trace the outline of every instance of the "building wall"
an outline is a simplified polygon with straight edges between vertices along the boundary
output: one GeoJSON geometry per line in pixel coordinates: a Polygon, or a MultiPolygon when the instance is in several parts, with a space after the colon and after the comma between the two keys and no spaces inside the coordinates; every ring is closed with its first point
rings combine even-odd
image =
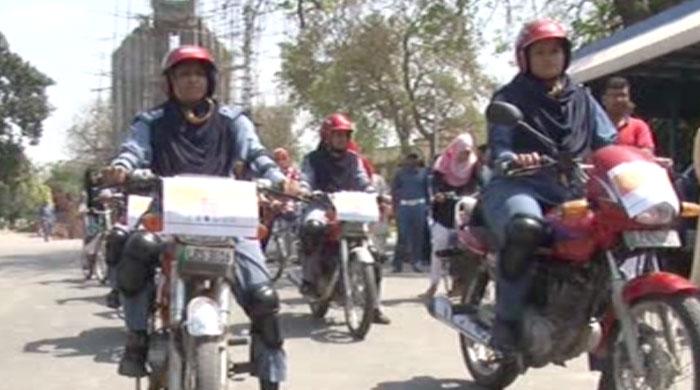
{"type": "MultiPolygon", "coordinates": [[[[199,45],[209,48],[219,65],[219,74],[215,98],[224,103],[230,102],[231,69],[228,65],[231,60],[231,53],[198,18],[189,17],[177,20],[170,19],[166,20],[150,18],[144,19],[136,29],[123,40],[120,46],[112,55],[112,86],[113,122],[116,132],[125,132],[136,114],[142,111],[158,105],[166,99],[161,71],[162,60],[169,50],[171,39],[178,41],[180,45],[191,44],[199,45]]],[[[156,11],[156,15],[173,15],[156,11]]]]}

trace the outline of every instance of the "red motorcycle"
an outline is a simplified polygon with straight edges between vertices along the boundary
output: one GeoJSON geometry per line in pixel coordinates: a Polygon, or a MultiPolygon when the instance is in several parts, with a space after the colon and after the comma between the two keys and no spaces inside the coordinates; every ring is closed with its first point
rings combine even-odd
{"type": "Polygon", "coordinates": [[[681,217],[698,216],[700,205],[679,201],[666,171],[646,152],[626,146],[608,146],[595,151],[586,164],[566,156],[557,155],[554,142],[525,123],[519,110],[510,104],[495,102],[487,110],[488,121],[530,132],[551,148],[553,154],[538,168],[503,167],[506,175],[528,175],[539,169],[556,169],[562,181],[580,190],[581,199],[567,202],[545,214],[552,233],[552,244],[538,249],[533,259],[535,275],[527,300],[521,335],[521,347],[518,353],[505,355],[490,347],[495,302],[496,252],[493,239],[479,220],[477,211],[459,233],[459,256],[467,263],[466,282],[459,304],[439,295],[428,304],[431,315],[459,332],[461,352],[469,372],[477,383],[488,388],[504,389],[530,367],[541,367],[551,363],[562,365],[567,361],[589,351],[603,365],[602,387],[609,389],[700,389],[700,303],[697,299],[698,287],[680,276],[659,271],[658,260],[667,249],[681,246],[675,227],[681,217]],[[622,264],[634,257],[642,265],[634,272],[625,274],[622,264]]]}

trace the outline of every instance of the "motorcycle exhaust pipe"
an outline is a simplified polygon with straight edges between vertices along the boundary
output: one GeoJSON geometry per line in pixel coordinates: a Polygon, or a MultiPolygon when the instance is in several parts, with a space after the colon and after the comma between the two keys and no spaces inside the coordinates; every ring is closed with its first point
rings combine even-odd
{"type": "Polygon", "coordinates": [[[471,340],[480,344],[489,345],[491,339],[491,335],[488,328],[479,323],[476,319],[476,313],[468,313],[454,312],[452,304],[448,298],[440,296],[432,299],[428,305],[428,311],[433,317],[462,334],[471,340]]]}

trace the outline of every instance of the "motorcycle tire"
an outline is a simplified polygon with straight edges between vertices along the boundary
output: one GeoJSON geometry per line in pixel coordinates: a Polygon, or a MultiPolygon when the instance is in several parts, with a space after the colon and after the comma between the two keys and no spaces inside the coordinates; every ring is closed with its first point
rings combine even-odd
{"type": "MultiPolygon", "coordinates": [[[[284,242],[283,237],[275,233],[269,240],[274,243],[275,248],[274,252],[269,254],[268,267],[271,279],[274,283],[281,278],[284,273],[287,263],[287,259],[286,248],[284,248],[284,242]]],[[[270,243],[268,243],[268,248],[270,247],[270,243]]]]}
{"type": "Polygon", "coordinates": [[[222,348],[219,338],[211,337],[196,338],[194,345],[195,351],[195,366],[194,370],[195,380],[197,390],[225,390],[228,388],[226,348],[222,348]]]}
{"type": "Polygon", "coordinates": [[[91,280],[93,276],[95,267],[94,265],[95,261],[88,258],[88,255],[83,252],[81,255],[82,257],[81,262],[84,262],[84,264],[81,264],[81,269],[83,276],[86,281],[91,280]]]}
{"type": "MultiPolygon", "coordinates": [[[[692,380],[692,385],[689,389],[700,390],[700,302],[695,296],[683,295],[654,297],[641,299],[630,306],[630,310],[633,314],[642,305],[662,305],[667,307],[677,318],[687,333],[687,340],[692,357],[691,370],[696,376],[692,380]]],[[[620,376],[616,371],[620,369],[619,364],[619,354],[624,352],[625,346],[617,325],[609,338],[608,353],[604,364],[598,390],[625,390],[626,388],[622,386],[620,376]]],[[[645,359],[645,368],[648,366],[645,359]]],[[[651,360],[656,362],[657,358],[651,360]]]]}
{"type": "Polygon", "coordinates": [[[361,286],[362,290],[358,298],[358,302],[362,307],[362,314],[359,323],[355,324],[352,320],[352,314],[355,308],[355,303],[353,299],[349,300],[345,298],[344,303],[345,317],[347,326],[353,338],[357,340],[363,340],[368,333],[374,318],[376,306],[376,282],[373,264],[365,264],[352,257],[348,263],[348,275],[351,281],[351,286],[342,286],[346,288],[350,287],[352,292],[351,294],[354,298],[356,292],[355,289],[361,286]]]}
{"type": "Polygon", "coordinates": [[[93,272],[93,276],[103,285],[107,284],[108,278],[108,267],[106,261],[106,251],[105,238],[103,238],[100,243],[94,260],[92,264],[93,272]]]}
{"type": "MultiPolygon", "coordinates": [[[[520,374],[520,368],[517,362],[514,358],[503,357],[501,361],[497,363],[491,363],[496,367],[488,372],[483,369],[482,364],[473,360],[469,350],[476,344],[461,333],[459,336],[460,346],[460,350],[467,369],[472,378],[480,385],[488,389],[500,390],[505,388],[514,382],[520,374]]],[[[477,306],[481,305],[486,293],[488,285],[491,281],[487,272],[483,271],[471,278],[463,289],[460,302],[466,304],[477,306]]]]}

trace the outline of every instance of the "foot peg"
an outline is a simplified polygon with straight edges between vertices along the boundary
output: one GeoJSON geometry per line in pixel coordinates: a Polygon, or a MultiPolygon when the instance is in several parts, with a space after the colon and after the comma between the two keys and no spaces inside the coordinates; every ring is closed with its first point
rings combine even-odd
{"type": "Polygon", "coordinates": [[[246,337],[233,337],[228,340],[228,346],[244,346],[248,344],[248,338],[246,337]]]}
{"type": "Polygon", "coordinates": [[[237,374],[249,374],[254,372],[254,367],[253,363],[249,362],[242,363],[230,363],[229,368],[228,376],[231,377],[237,374]]]}

